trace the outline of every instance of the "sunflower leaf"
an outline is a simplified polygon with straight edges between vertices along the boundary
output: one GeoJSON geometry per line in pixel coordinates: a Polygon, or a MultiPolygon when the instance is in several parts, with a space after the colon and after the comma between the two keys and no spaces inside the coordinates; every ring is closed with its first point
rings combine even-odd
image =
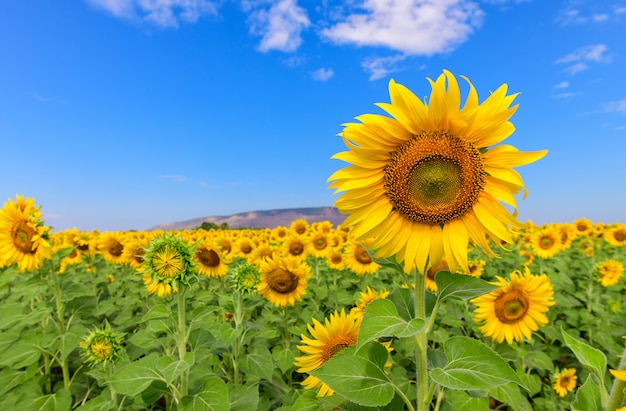
{"type": "Polygon", "coordinates": [[[576,392],[575,398],[571,405],[571,410],[574,411],[602,410],[602,406],[600,389],[590,376],[588,377],[585,382],[576,392]]]}
{"type": "Polygon", "coordinates": [[[163,380],[165,379],[157,368],[157,364],[160,358],[156,355],[149,355],[126,365],[116,370],[110,380],[111,385],[118,393],[132,397],[136,397],[149,387],[152,382],[156,380],[163,380]]]}
{"type": "Polygon", "coordinates": [[[396,337],[400,338],[413,336],[422,330],[425,324],[424,320],[420,319],[415,319],[407,321],[400,317],[395,305],[391,301],[384,299],[375,299],[366,306],[363,319],[360,327],[356,349],[358,351],[367,343],[381,337],[396,337]]]}
{"type": "Polygon", "coordinates": [[[607,365],[607,358],[603,352],[590,346],[583,341],[570,335],[561,327],[561,333],[563,336],[566,346],[570,348],[582,365],[594,373],[601,382],[604,377],[607,365]]]}
{"type": "Polygon", "coordinates": [[[346,348],[335,355],[318,368],[308,373],[319,379],[335,391],[350,401],[363,406],[383,406],[391,402],[394,396],[394,388],[383,370],[384,365],[388,358],[388,353],[385,347],[378,343],[369,343],[356,353],[354,346],[346,348]]]}
{"type": "Polygon", "coordinates": [[[468,337],[458,336],[448,339],[444,344],[444,349],[448,362],[445,367],[432,369],[430,376],[433,381],[447,388],[459,390],[488,390],[512,382],[527,389],[524,383],[506,361],[482,342],[468,337]]]}
{"type": "Polygon", "coordinates": [[[435,279],[438,289],[438,303],[442,303],[445,299],[453,297],[467,301],[468,300],[490,292],[498,288],[498,287],[478,278],[467,275],[453,274],[447,271],[441,271],[436,274],[435,279]]]}
{"type": "Polygon", "coordinates": [[[182,398],[179,404],[178,410],[183,411],[230,411],[230,402],[228,390],[226,383],[216,376],[210,376],[207,380],[201,393],[191,396],[186,396],[182,398]]]}

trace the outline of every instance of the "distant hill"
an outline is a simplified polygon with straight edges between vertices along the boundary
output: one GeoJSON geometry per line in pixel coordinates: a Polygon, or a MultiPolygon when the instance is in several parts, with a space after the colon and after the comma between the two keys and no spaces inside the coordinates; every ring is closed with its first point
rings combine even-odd
{"type": "Polygon", "coordinates": [[[218,224],[227,223],[230,228],[239,228],[243,227],[258,228],[273,228],[279,226],[284,226],[289,227],[294,220],[303,219],[310,223],[324,221],[330,221],[335,226],[341,224],[347,216],[339,213],[337,209],[332,207],[312,207],[308,208],[299,208],[277,209],[245,212],[226,216],[215,216],[203,217],[177,222],[166,223],[152,228],[152,230],[158,229],[167,230],[180,230],[197,228],[204,222],[208,222],[218,224]]]}

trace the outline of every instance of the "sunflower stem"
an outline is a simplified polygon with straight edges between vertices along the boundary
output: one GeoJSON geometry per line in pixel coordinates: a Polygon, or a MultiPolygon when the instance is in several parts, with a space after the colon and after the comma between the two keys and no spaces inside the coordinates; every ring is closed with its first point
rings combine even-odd
{"type": "MultiPolygon", "coordinates": [[[[51,270],[51,276],[53,277],[54,287],[54,294],[56,306],[57,324],[58,337],[63,339],[66,332],[64,321],[64,309],[61,297],[61,289],[59,280],[57,270],[51,270]]],[[[59,362],[60,367],[61,365],[64,388],[69,391],[70,387],[70,382],[69,363],[67,357],[59,362]]]]}
{"type": "MultiPolygon", "coordinates": [[[[414,339],[416,351],[416,377],[417,399],[417,411],[425,411],[429,410],[430,400],[428,396],[429,389],[427,369],[427,340],[428,330],[425,326],[420,332],[416,334],[414,339]]],[[[415,318],[425,320],[425,275],[422,275],[414,268],[415,278],[414,303],[415,307],[415,318]]]]}
{"type": "MultiPolygon", "coordinates": [[[[186,294],[186,286],[181,285],[178,295],[178,348],[179,360],[183,361],[187,352],[186,347],[187,343],[186,322],[186,304],[185,300],[186,294]]],[[[188,371],[184,371],[181,375],[181,383],[180,394],[181,398],[187,395],[188,371]]]]}
{"type": "MultiPolygon", "coordinates": [[[[624,381],[614,378],[613,384],[608,401],[606,410],[611,411],[615,410],[620,407],[623,402],[624,398],[624,394],[626,387],[626,381],[624,381]]],[[[626,369],[626,346],[623,352],[621,358],[618,368],[618,370],[622,370],[626,369]]]]}

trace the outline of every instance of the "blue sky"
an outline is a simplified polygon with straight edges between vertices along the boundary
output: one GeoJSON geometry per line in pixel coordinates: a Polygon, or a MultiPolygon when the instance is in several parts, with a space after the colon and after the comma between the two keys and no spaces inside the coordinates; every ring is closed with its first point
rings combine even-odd
{"type": "Polygon", "coordinates": [[[80,230],[144,230],[163,223],[200,217],[266,209],[333,205],[334,197],[325,180],[345,163],[329,158],[345,148],[337,133],[358,114],[381,112],[373,103],[389,101],[387,86],[391,77],[423,98],[431,92],[426,77],[435,78],[445,69],[470,77],[482,100],[504,82],[511,92],[519,92],[519,109],[512,119],[518,130],[506,141],[523,151],[550,150],[546,158],[519,169],[530,192],[526,200],[519,202],[519,219],[538,223],[571,222],[583,216],[597,222],[626,222],[626,1],[388,0],[314,1],[292,0],[70,0],[2,0],[0,10],[0,201],[20,194],[37,199],[47,222],[57,230],[76,227],[80,230]]]}

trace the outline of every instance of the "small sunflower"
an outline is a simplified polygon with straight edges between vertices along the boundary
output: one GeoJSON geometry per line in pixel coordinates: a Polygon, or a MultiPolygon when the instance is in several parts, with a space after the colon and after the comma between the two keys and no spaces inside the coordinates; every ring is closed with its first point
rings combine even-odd
{"type": "Polygon", "coordinates": [[[124,248],[125,237],[123,233],[113,232],[106,232],[99,235],[98,238],[97,249],[105,260],[115,264],[124,264],[126,261],[124,253],[123,254],[124,248]]]}
{"type": "Polygon", "coordinates": [[[565,368],[559,373],[554,376],[555,381],[553,385],[554,389],[560,397],[564,397],[570,392],[574,391],[577,382],[576,369],[570,368],[565,368]]]}
{"type": "Polygon", "coordinates": [[[110,326],[107,322],[104,328],[92,330],[80,343],[80,346],[83,350],[81,355],[85,360],[93,366],[97,364],[101,364],[105,365],[116,361],[121,355],[123,351],[122,341],[125,334],[113,332],[110,326]]]}
{"type": "Polygon", "coordinates": [[[532,337],[532,331],[537,331],[539,327],[547,324],[548,320],[545,314],[554,303],[554,292],[549,279],[546,275],[532,275],[526,266],[524,274],[517,272],[510,274],[510,281],[496,275],[497,281],[491,283],[501,288],[471,300],[476,306],[474,320],[481,325],[479,330],[486,336],[500,343],[505,340],[510,344],[514,341],[521,341],[525,337],[530,341],[532,337]]]}
{"type": "Polygon", "coordinates": [[[230,258],[223,255],[217,246],[205,240],[195,247],[194,259],[196,262],[196,268],[199,274],[216,278],[224,277],[228,272],[229,268],[230,258]]]}
{"type": "Polygon", "coordinates": [[[42,266],[44,260],[51,258],[53,253],[52,246],[49,241],[49,227],[45,225],[41,218],[40,206],[36,206],[33,198],[25,198],[18,194],[15,200],[9,199],[0,210],[0,267],[16,263],[21,272],[30,272],[42,266]]]}
{"type": "Polygon", "coordinates": [[[561,251],[561,234],[556,226],[549,226],[545,228],[538,230],[533,234],[531,242],[533,254],[542,259],[548,259],[554,257],[557,253],[561,251]]]}
{"type": "Polygon", "coordinates": [[[626,246],[626,224],[617,224],[617,225],[605,229],[603,236],[603,239],[610,244],[616,246],[626,246]]]}
{"type": "Polygon", "coordinates": [[[469,270],[470,271],[465,274],[478,278],[480,278],[484,271],[484,267],[486,266],[486,261],[484,260],[473,260],[469,262],[469,270]]]}
{"type": "Polygon", "coordinates": [[[375,114],[368,114],[357,117],[360,123],[347,123],[341,135],[349,150],[332,157],[352,164],[329,176],[330,187],[343,194],[334,204],[342,214],[349,214],[344,224],[354,225],[353,233],[359,242],[373,237],[372,247],[378,257],[395,256],[396,261],[403,262],[406,273],[416,267],[422,274],[431,266],[437,266],[442,256],[447,257],[451,272],[457,272],[457,266],[468,272],[467,251],[469,243],[474,243],[492,255],[486,236],[497,244],[514,242],[509,231],[521,228],[522,224],[504,207],[503,202],[516,209],[515,197],[523,188],[522,178],[513,168],[531,163],[543,157],[548,151],[521,152],[511,145],[497,145],[512,134],[515,128],[509,120],[516,110],[518,105],[511,106],[517,94],[507,95],[507,84],[502,85],[479,105],[477,91],[466,77],[469,93],[462,108],[460,90],[456,77],[446,69],[435,81],[429,79],[432,91],[426,104],[405,87],[391,80],[389,84],[390,104],[382,103],[376,104],[394,118],[375,114]]]}
{"type": "Polygon", "coordinates": [[[336,248],[329,252],[329,253],[326,257],[326,261],[329,268],[340,271],[346,268],[345,256],[340,249],[336,248]]]}
{"type": "Polygon", "coordinates": [[[583,218],[579,219],[574,222],[574,226],[576,230],[579,235],[585,235],[592,231],[594,226],[593,222],[587,219],[583,218]]]}
{"type": "Polygon", "coordinates": [[[378,291],[368,286],[365,292],[360,292],[360,296],[359,301],[356,306],[352,310],[362,317],[365,309],[367,305],[376,299],[387,298],[389,294],[389,291],[383,289],[383,290],[378,291]]]}
{"type": "Polygon", "coordinates": [[[436,283],[435,278],[436,274],[442,271],[449,271],[449,269],[446,258],[444,256],[436,267],[429,267],[426,273],[425,280],[425,285],[426,289],[436,294],[438,291],[438,287],[436,283]]]}
{"type": "Polygon", "coordinates": [[[233,250],[236,256],[242,257],[247,259],[251,255],[254,250],[256,246],[250,238],[242,237],[237,240],[234,245],[233,250]]]}
{"type": "Polygon", "coordinates": [[[381,266],[375,262],[366,247],[367,243],[363,244],[354,241],[350,241],[344,254],[346,258],[345,259],[346,267],[358,275],[373,274],[379,270],[381,266]]]}
{"type": "Polygon", "coordinates": [[[259,269],[255,266],[248,263],[244,263],[236,268],[233,273],[234,284],[236,289],[241,292],[256,292],[260,283],[260,273],[259,269]]]}
{"type": "Polygon", "coordinates": [[[307,246],[304,235],[302,236],[291,233],[284,240],[281,246],[281,250],[284,255],[289,255],[296,258],[301,259],[305,259],[307,256],[306,249],[307,251],[307,246]]]}
{"type": "Polygon", "coordinates": [[[623,264],[620,261],[609,259],[599,263],[596,267],[596,271],[599,277],[598,280],[604,287],[608,287],[617,284],[622,277],[625,269],[623,264]]]}
{"type": "Polygon", "coordinates": [[[307,254],[312,255],[318,258],[323,258],[329,253],[330,249],[330,245],[328,233],[321,231],[314,231],[309,234],[307,245],[307,254]]]}
{"type": "MultiPolygon", "coordinates": [[[[327,318],[323,324],[313,318],[313,326],[307,324],[308,330],[312,338],[301,334],[302,344],[296,347],[305,355],[295,358],[294,365],[298,367],[297,372],[303,373],[307,373],[318,368],[339,352],[345,348],[356,344],[362,317],[353,311],[346,314],[344,309],[340,312],[336,311],[327,318]]],[[[324,383],[314,376],[308,376],[301,384],[307,389],[311,389],[320,388],[316,396],[320,397],[333,395],[334,391],[324,383]]]]}
{"type": "Polygon", "coordinates": [[[281,307],[289,305],[294,306],[297,301],[301,301],[303,296],[306,292],[308,279],[311,277],[311,269],[304,261],[298,258],[289,256],[268,259],[260,263],[259,267],[261,272],[261,281],[256,291],[270,302],[276,306],[281,307]]]}
{"type": "Polygon", "coordinates": [[[144,283],[151,294],[155,293],[159,296],[167,296],[171,295],[172,291],[178,291],[178,284],[188,285],[192,282],[196,275],[195,264],[193,257],[195,247],[184,242],[181,238],[165,234],[161,237],[158,237],[150,241],[149,245],[145,249],[144,260],[141,267],[143,274],[144,283]]]}
{"type": "Polygon", "coordinates": [[[291,231],[297,235],[302,236],[304,236],[308,231],[310,227],[308,222],[306,220],[302,219],[298,219],[294,221],[293,221],[290,226],[291,231]]]}

